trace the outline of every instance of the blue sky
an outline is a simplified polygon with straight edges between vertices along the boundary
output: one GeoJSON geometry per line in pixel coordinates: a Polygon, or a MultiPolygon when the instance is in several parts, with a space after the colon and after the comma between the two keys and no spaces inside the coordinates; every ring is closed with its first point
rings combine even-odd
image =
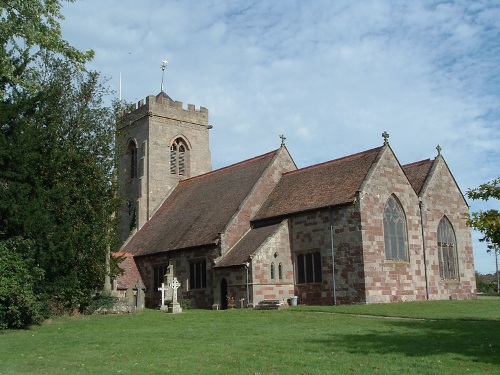
{"type": "MultiPolygon", "coordinates": [[[[175,100],[208,108],[210,116],[212,161],[214,169],[279,148],[279,134],[285,134],[287,146],[299,167],[315,164],[382,145],[382,131],[390,133],[390,144],[402,164],[435,157],[438,144],[462,191],[500,176],[500,1],[320,1],[183,0],[171,1],[87,0],[64,4],[63,36],[80,50],[93,49],[96,54],[89,68],[102,72],[118,98],[120,73],[122,78],[121,98],[132,103],[161,91],[161,60],[169,60],[165,75],[165,92],[175,100]]],[[[473,232],[476,269],[483,273],[494,272],[494,257],[485,253],[486,245],[478,241],[480,234],[473,232]]],[[[499,201],[485,203],[469,201],[472,210],[500,208],[499,201]]]]}

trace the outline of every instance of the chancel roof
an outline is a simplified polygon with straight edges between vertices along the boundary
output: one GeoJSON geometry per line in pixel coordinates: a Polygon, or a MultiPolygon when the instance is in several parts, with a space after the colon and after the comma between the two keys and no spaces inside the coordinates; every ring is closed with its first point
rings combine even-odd
{"type": "Polygon", "coordinates": [[[122,251],[131,252],[136,256],[187,248],[217,244],[219,236],[225,229],[230,220],[273,159],[278,151],[275,151],[202,175],[181,181],[160,207],[154,215],[126,244],[122,251]]]}
{"type": "Polygon", "coordinates": [[[419,195],[430,171],[433,163],[433,161],[429,159],[416,162],[402,166],[402,167],[414,190],[419,195]]]}
{"type": "Polygon", "coordinates": [[[309,167],[290,172],[284,174],[279,182],[254,218],[256,220],[279,217],[294,213],[320,208],[339,205],[353,201],[356,193],[376,159],[382,147],[373,149],[309,167]]]}
{"type": "Polygon", "coordinates": [[[238,265],[242,265],[248,260],[251,255],[255,253],[266,240],[278,229],[281,224],[275,224],[263,227],[253,228],[231,249],[228,252],[216,265],[216,267],[225,267],[238,265]]]}

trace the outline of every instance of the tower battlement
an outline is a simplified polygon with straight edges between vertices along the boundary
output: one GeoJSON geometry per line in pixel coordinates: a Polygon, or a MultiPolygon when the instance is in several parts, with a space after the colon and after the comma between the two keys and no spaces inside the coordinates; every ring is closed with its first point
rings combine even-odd
{"type": "Polygon", "coordinates": [[[187,104],[187,108],[183,108],[183,102],[179,101],[175,101],[166,96],[157,95],[157,96],[150,95],[136,103],[132,104],[120,115],[120,119],[117,123],[117,128],[121,128],[137,121],[146,116],[157,116],[185,122],[207,126],[207,127],[212,128],[208,123],[208,109],[201,106],[197,110],[194,104],[187,104]]]}

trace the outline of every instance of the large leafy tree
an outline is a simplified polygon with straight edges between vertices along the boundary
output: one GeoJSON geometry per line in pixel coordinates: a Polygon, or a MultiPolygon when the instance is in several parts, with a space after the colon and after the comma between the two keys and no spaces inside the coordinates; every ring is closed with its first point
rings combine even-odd
{"type": "MultiPolygon", "coordinates": [[[[482,241],[488,242],[490,249],[500,249],[500,212],[495,209],[489,209],[491,210],[474,212],[470,216],[468,222],[472,227],[480,231],[483,235],[482,241]]],[[[495,199],[500,200],[500,178],[499,178],[484,184],[482,184],[478,187],[467,191],[467,195],[470,199],[487,201],[491,199],[495,199]]]]}
{"type": "Polygon", "coordinates": [[[33,281],[33,289],[37,295],[65,310],[81,307],[89,300],[91,291],[102,285],[106,268],[105,263],[107,250],[114,246],[114,225],[112,214],[116,207],[112,173],[114,161],[113,148],[114,110],[103,103],[108,91],[98,73],[85,71],[84,64],[93,54],[79,52],[62,39],[58,22],[61,17],[60,2],[51,0],[9,1],[0,0],[0,242],[3,247],[19,253],[16,262],[40,269],[40,277],[33,281]],[[31,246],[7,246],[14,238],[18,241],[27,241],[31,246]]]}
{"type": "MultiPolygon", "coordinates": [[[[11,89],[21,86],[25,89],[35,90],[37,81],[32,81],[24,73],[30,69],[32,74],[36,74],[37,70],[33,63],[40,59],[43,54],[48,52],[60,55],[82,69],[85,63],[93,57],[93,51],[82,52],[77,50],[62,38],[59,21],[63,19],[61,12],[61,0],[0,0],[0,98],[5,98],[11,89]]],[[[74,2],[74,0],[65,0],[69,2],[74,2]]]]}

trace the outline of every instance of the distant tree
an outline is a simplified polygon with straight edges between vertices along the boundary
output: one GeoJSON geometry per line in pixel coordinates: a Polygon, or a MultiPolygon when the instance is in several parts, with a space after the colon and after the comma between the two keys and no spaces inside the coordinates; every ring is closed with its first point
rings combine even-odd
{"type": "MultiPolygon", "coordinates": [[[[479,240],[484,241],[489,243],[488,252],[495,248],[500,248],[500,211],[493,209],[485,211],[473,212],[469,217],[468,224],[479,231],[485,236],[479,240]]],[[[490,182],[481,185],[477,188],[468,190],[467,193],[468,198],[475,200],[482,200],[487,201],[490,199],[500,199],[500,177],[490,182]]]]}

